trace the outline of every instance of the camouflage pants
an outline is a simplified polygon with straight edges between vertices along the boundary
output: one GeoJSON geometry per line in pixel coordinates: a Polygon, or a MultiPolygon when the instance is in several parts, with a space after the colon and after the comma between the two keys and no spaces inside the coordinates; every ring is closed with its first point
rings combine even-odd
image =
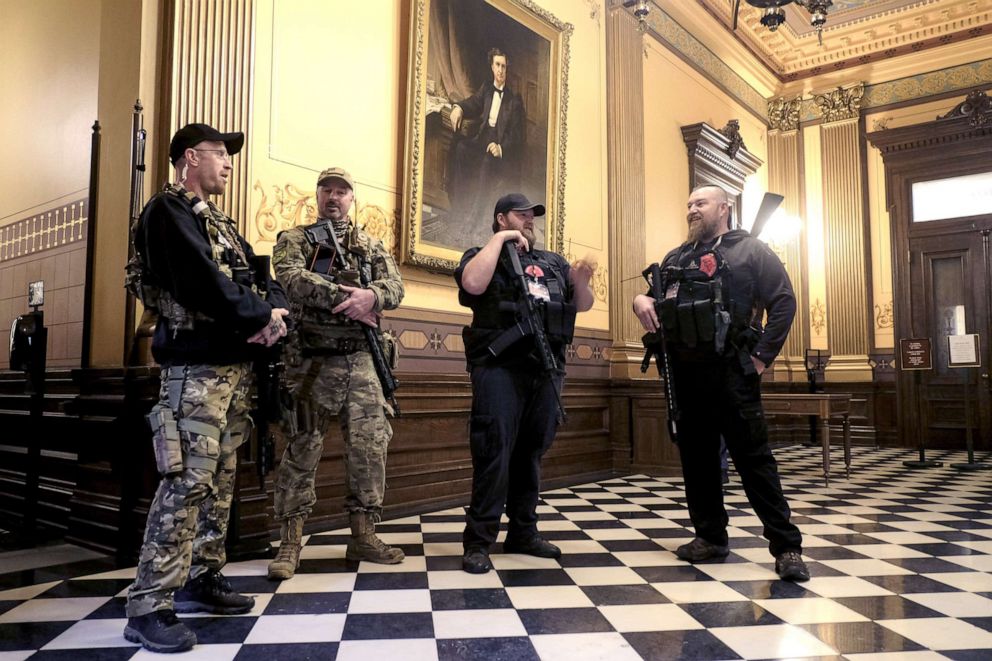
{"type": "Polygon", "coordinates": [[[360,351],[352,354],[304,359],[300,365],[287,371],[291,389],[297,400],[296,428],[287,427],[287,445],[277,470],[274,497],[274,513],[277,520],[308,515],[316,502],[315,479],[318,465],[323,453],[323,442],[330,416],[339,415],[345,446],[344,456],[346,489],[345,508],[348,512],[371,512],[377,519],[381,512],[385,489],[385,471],[387,448],[393,432],[386,417],[388,406],[383,396],[369,353],[360,351]]]}
{"type": "Polygon", "coordinates": [[[176,421],[181,444],[183,467],[178,473],[163,476],[149,511],[136,577],[128,592],[127,615],[133,617],[172,607],[172,592],[209,569],[220,569],[226,562],[225,544],[236,471],[236,450],[250,434],[249,402],[248,397],[252,376],[250,363],[225,366],[201,365],[174,366],[162,369],[159,402],[153,410],[169,408],[176,421]]]}

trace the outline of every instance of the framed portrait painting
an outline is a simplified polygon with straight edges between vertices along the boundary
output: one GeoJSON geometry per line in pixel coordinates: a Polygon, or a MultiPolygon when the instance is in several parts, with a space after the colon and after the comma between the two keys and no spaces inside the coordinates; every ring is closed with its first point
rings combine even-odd
{"type": "Polygon", "coordinates": [[[402,238],[403,262],[442,272],[453,272],[466,248],[483,245],[492,234],[493,210],[498,197],[515,191],[546,207],[546,216],[536,219],[537,246],[561,252],[563,245],[568,44],[572,28],[529,0],[414,0],[412,13],[402,238]]]}

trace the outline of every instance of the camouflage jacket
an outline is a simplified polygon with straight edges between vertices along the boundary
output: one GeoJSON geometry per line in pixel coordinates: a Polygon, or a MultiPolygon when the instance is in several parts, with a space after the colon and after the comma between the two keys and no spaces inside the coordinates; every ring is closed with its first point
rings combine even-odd
{"type": "Polygon", "coordinates": [[[364,340],[361,324],[341,314],[335,314],[330,311],[348,297],[338,283],[360,287],[358,275],[361,260],[371,270],[368,288],[376,295],[375,311],[398,308],[404,294],[404,288],[395,260],[385,249],[382,243],[359,228],[352,223],[341,241],[350,269],[331,268],[330,278],[310,271],[318,248],[307,239],[304,226],[297,226],[281,233],[273,250],[273,264],[277,279],[285,288],[303,348],[321,348],[334,341],[345,338],[364,340]]]}

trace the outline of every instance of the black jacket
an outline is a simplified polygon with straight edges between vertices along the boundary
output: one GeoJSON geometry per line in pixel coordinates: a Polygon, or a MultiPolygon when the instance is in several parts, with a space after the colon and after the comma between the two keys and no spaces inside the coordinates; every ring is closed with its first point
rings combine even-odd
{"type": "MultiPolygon", "coordinates": [[[[724,234],[716,249],[729,264],[729,275],[724,277],[724,286],[731,313],[735,317],[751,321],[751,325],[759,330],[760,338],[751,353],[767,365],[771,364],[783,347],[796,312],[796,299],[787,273],[780,259],[764,243],[753,237],[745,230],[733,230],[724,234]],[[761,318],[751,313],[760,309],[767,311],[767,323],[761,333],[761,318]]],[[[692,249],[691,244],[683,244],[667,254],[662,263],[662,268],[671,265],[683,266],[692,258],[711,248],[712,243],[692,249]]]]}
{"type": "MultiPolygon", "coordinates": [[[[166,318],[160,318],[153,337],[152,353],[158,364],[209,364],[224,365],[250,361],[260,355],[264,347],[246,341],[269,322],[273,307],[288,308],[283,290],[274,279],[270,280],[269,300],[264,300],[249,288],[236,283],[221,271],[211,257],[210,242],[203,221],[195,215],[187,201],[161,192],[152,198],[142,212],[135,235],[136,250],[141,254],[157,286],[169,292],[177,302],[189,311],[205,314],[214,321],[197,321],[192,331],[181,331],[174,336],[166,318]]],[[[254,255],[251,246],[239,235],[241,247],[249,258],[254,255]]]]}

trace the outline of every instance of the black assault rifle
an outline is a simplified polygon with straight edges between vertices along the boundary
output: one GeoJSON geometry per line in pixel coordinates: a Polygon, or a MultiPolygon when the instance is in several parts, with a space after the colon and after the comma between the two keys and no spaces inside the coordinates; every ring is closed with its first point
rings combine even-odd
{"type": "MultiPolygon", "coordinates": [[[[257,444],[256,466],[258,474],[262,479],[274,466],[275,458],[275,440],[270,424],[279,422],[282,416],[280,378],[284,365],[282,361],[282,340],[263,350],[263,355],[254,361],[256,396],[255,413],[252,417],[255,423],[257,444]]],[[[252,280],[263,299],[268,297],[270,279],[270,257],[266,255],[256,255],[251,258],[250,272],[252,280]]]]}
{"type": "Polygon", "coordinates": [[[564,423],[567,419],[558,389],[553,382],[554,375],[559,372],[559,367],[546,334],[542,309],[543,303],[530,295],[528,284],[521,265],[515,243],[507,240],[503,245],[505,255],[509,262],[509,266],[520,295],[517,302],[502,301],[499,309],[506,311],[513,311],[516,315],[516,324],[502,334],[487,349],[496,357],[506,348],[524,336],[531,335],[534,339],[534,344],[542,364],[543,370],[548,376],[555,394],[560,422],[564,423]]]}
{"type": "MultiPolygon", "coordinates": [[[[677,428],[680,415],[676,399],[671,366],[669,361],[663,327],[659,327],[656,331],[646,333],[642,338],[642,342],[645,348],[645,355],[640,368],[641,373],[647,372],[652,356],[654,356],[659,375],[663,382],[667,411],[667,426],[671,440],[677,443],[677,428]]],[[[650,287],[651,296],[654,300],[655,312],[659,315],[659,306],[663,299],[665,294],[660,264],[654,262],[642,272],[650,287]]]]}
{"type": "MultiPolygon", "coordinates": [[[[368,345],[373,364],[385,398],[391,402],[395,417],[400,417],[400,409],[394,393],[400,384],[393,374],[384,352],[381,338],[376,329],[370,327],[362,322],[358,322],[362,329],[368,345]]],[[[309,238],[319,244],[332,245],[335,252],[335,258],[343,270],[350,268],[345,258],[343,249],[335,233],[328,223],[320,223],[306,230],[309,238]]],[[[371,281],[371,270],[369,266],[361,255],[357,255],[359,262],[359,280],[362,288],[368,288],[371,281]]]]}

